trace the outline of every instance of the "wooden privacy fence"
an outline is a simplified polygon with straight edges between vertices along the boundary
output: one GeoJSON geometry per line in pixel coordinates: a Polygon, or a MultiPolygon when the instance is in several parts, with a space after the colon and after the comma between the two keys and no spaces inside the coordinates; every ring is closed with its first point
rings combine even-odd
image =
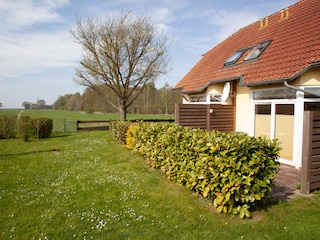
{"type": "Polygon", "coordinates": [[[199,128],[209,130],[217,130],[223,132],[229,132],[234,131],[234,105],[206,104],[176,104],[175,109],[175,121],[178,125],[183,126],[189,126],[195,128],[199,128]]]}
{"type": "MultiPolygon", "coordinates": [[[[109,123],[113,121],[119,121],[117,120],[77,120],[77,131],[84,130],[109,130],[109,123]],[[83,126],[86,125],[85,127],[83,126]]],[[[174,122],[174,119],[136,119],[132,120],[128,120],[126,121],[135,122],[139,121],[150,122],[170,122],[168,123],[174,122]]]]}
{"type": "Polygon", "coordinates": [[[301,193],[308,194],[312,191],[320,188],[320,111],[305,111],[304,114],[303,144],[302,162],[301,177],[301,193]]]}

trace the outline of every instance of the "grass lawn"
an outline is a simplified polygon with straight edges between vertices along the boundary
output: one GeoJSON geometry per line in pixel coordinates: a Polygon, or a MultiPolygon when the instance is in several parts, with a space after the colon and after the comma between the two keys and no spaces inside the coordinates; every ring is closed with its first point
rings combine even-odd
{"type": "Polygon", "coordinates": [[[0,239],[189,239],[318,239],[320,234],[320,194],[296,199],[290,202],[279,202],[271,204],[266,208],[253,211],[253,218],[242,220],[237,217],[224,214],[218,214],[212,206],[210,201],[202,198],[173,182],[168,181],[161,172],[147,168],[143,159],[134,155],[123,146],[115,142],[107,131],[98,131],[56,135],[49,139],[45,139],[38,142],[20,142],[16,139],[0,140],[0,239]]]}

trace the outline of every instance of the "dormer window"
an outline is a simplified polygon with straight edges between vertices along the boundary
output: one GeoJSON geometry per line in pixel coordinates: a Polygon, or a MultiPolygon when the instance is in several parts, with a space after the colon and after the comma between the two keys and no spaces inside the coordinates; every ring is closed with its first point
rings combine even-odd
{"type": "Polygon", "coordinates": [[[253,47],[251,51],[249,53],[245,58],[244,61],[256,59],[260,56],[270,43],[272,41],[267,41],[262,43],[261,43],[253,47]]]}
{"type": "Polygon", "coordinates": [[[243,54],[244,54],[245,50],[239,50],[235,52],[224,64],[225,66],[234,64],[240,59],[243,54]]]}

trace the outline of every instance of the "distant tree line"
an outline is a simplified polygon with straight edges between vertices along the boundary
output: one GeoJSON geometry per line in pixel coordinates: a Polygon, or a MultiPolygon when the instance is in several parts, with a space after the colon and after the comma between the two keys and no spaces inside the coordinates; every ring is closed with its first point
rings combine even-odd
{"type": "MultiPolygon", "coordinates": [[[[90,113],[98,112],[107,113],[117,113],[118,111],[112,106],[109,103],[118,99],[114,92],[104,85],[98,85],[98,92],[89,87],[85,89],[83,94],[78,93],[61,96],[54,102],[53,107],[58,110],[83,111],[90,113]]],[[[128,109],[128,113],[161,114],[173,114],[175,110],[175,104],[182,101],[180,93],[171,89],[168,84],[157,90],[153,81],[144,88],[135,101],[128,109]]]]}
{"type": "Polygon", "coordinates": [[[37,103],[34,103],[26,101],[23,102],[22,105],[25,109],[52,109],[53,107],[53,105],[47,105],[45,101],[46,100],[37,100],[37,103]]]}

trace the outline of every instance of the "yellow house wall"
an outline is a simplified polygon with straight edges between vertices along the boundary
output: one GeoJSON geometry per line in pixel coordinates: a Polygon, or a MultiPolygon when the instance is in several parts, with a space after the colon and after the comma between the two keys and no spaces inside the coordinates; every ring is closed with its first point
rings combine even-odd
{"type": "Polygon", "coordinates": [[[320,85],[320,68],[314,68],[306,72],[300,76],[294,81],[289,84],[291,84],[297,86],[301,85],[310,86],[315,86],[320,85]]]}
{"type": "Polygon", "coordinates": [[[208,94],[221,94],[223,90],[224,84],[225,83],[219,83],[212,85],[208,86],[207,93],[208,94]]]}
{"type": "Polygon", "coordinates": [[[237,84],[236,91],[236,117],[235,122],[236,120],[236,124],[235,128],[236,132],[244,132],[249,133],[250,131],[250,88],[248,87],[242,87],[238,85],[237,84]]]}
{"type": "MultiPolygon", "coordinates": [[[[182,103],[184,104],[188,104],[189,102],[184,98],[183,97],[182,103]]],[[[189,95],[185,95],[186,99],[188,96],[189,95]]]]}

